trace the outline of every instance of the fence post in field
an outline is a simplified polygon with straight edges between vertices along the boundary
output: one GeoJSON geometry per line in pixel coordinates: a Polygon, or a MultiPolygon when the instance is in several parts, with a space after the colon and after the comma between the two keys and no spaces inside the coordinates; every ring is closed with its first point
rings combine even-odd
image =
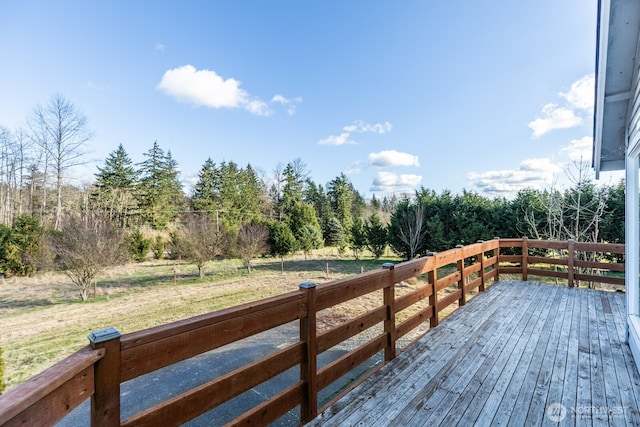
{"type": "Polygon", "coordinates": [[[574,272],[575,250],[575,239],[568,239],[568,258],[567,262],[568,282],[568,287],[574,287],[574,276],[575,270],[574,272]]]}
{"type": "Polygon", "coordinates": [[[485,291],[485,257],[484,244],[484,240],[480,240],[476,241],[481,245],[481,250],[479,255],[480,271],[480,275],[481,281],[479,287],[479,291],[481,292],[485,291]]]}
{"type": "Polygon", "coordinates": [[[120,367],[121,355],[120,340],[121,334],[113,327],[93,332],[87,336],[93,349],[104,349],[105,353],[103,358],[95,363],[94,370],[95,393],[91,396],[91,427],[109,427],[120,426],[120,367]]]}
{"type": "Polygon", "coordinates": [[[316,298],[315,292],[316,288],[316,284],[312,282],[304,282],[299,285],[300,289],[306,291],[307,301],[307,307],[306,316],[300,319],[300,340],[305,343],[305,355],[300,367],[300,374],[301,380],[305,385],[305,395],[302,400],[301,407],[301,422],[304,423],[309,421],[317,415],[318,406],[317,395],[317,363],[316,298]]]}
{"type": "Polygon", "coordinates": [[[458,283],[458,288],[461,292],[461,295],[458,301],[459,306],[464,306],[466,303],[465,287],[464,266],[464,259],[462,253],[462,249],[465,245],[459,244],[455,246],[458,250],[459,258],[457,261],[457,270],[460,276],[458,283]]]}
{"type": "Polygon", "coordinates": [[[387,337],[387,343],[385,349],[385,362],[389,362],[396,357],[396,336],[395,313],[395,282],[394,263],[388,262],[382,265],[383,269],[389,270],[389,285],[383,289],[383,303],[386,308],[386,316],[384,322],[384,330],[387,337]]]}
{"type": "Polygon", "coordinates": [[[429,252],[425,254],[428,256],[433,257],[434,261],[433,266],[433,270],[428,272],[428,280],[432,287],[432,293],[429,299],[429,305],[433,307],[433,315],[430,319],[430,327],[432,328],[438,325],[438,311],[437,284],[437,254],[434,252],[429,252]]]}
{"type": "Polygon", "coordinates": [[[522,269],[522,278],[523,282],[528,280],[528,274],[527,270],[528,266],[528,239],[525,235],[522,239],[522,259],[521,263],[522,269]]]}

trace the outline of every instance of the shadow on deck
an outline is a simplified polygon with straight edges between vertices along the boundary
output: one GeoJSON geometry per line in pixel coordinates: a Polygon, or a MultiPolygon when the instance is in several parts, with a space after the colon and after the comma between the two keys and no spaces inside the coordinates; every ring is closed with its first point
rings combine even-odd
{"type": "Polygon", "coordinates": [[[520,281],[503,281],[496,284],[450,316],[411,347],[310,422],[307,426],[441,425],[446,426],[527,425],[640,425],[640,377],[625,339],[625,294],[520,281]]]}

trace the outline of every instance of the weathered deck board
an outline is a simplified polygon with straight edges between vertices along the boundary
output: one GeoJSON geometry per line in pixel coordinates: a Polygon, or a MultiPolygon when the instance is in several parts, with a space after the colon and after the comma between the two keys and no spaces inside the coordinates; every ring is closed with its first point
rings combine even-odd
{"type": "Polygon", "coordinates": [[[376,426],[395,425],[410,426],[497,425],[520,426],[551,425],[640,425],[640,376],[625,342],[625,294],[516,281],[495,284],[454,313],[410,348],[312,421],[308,426],[376,426]],[[555,419],[565,417],[558,423],[555,419]]]}

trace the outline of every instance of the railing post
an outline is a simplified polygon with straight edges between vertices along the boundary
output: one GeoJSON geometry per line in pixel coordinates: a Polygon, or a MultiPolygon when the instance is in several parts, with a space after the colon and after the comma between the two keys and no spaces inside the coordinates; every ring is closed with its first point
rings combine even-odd
{"type": "Polygon", "coordinates": [[[428,272],[428,279],[432,286],[432,294],[429,298],[429,305],[433,307],[433,315],[430,319],[430,327],[432,328],[438,325],[439,321],[438,320],[438,309],[437,286],[437,254],[434,252],[429,252],[425,255],[433,257],[433,270],[428,272]]]}
{"type": "Polygon", "coordinates": [[[481,292],[485,291],[485,261],[484,242],[483,240],[479,240],[477,241],[481,246],[481,251],[479,256],[480,270],[480,275],[481,281],[479,287],[479,291],[481,292]]]}
{"type": "Polygon", "coordinates": [[[528,270],[527,272],[528,266],[528,239],[525,235],[522,239],[522,259],[521,263],[522,269],[522,280],[527,282],[528,278],[528,270]]]}
{"type": "Polygon", "coordinates": [[[464,259],[462,256],[462,248],[465,246],[459,243],[456,247],[460,255],[460,259],[457,260],[457,269],[460,275],[458,282],[458,288],[461,292],[461,295],[458,301],[459,306],[464,306],[466,303],[465,287],[464,266],[464,259]]]}
{"type": "Polygon", "coordinates": [[[498,246],[497,251],[495,254],[496,258],[496,262],[495,267],[497,271],[496,270],[496,274],[494,277],[494,283],[499,282],[500,278],[500,254],[501,250],[500,243],[500,237],[495,236],[494,239],[498,241],[498,246]]]}
{"type": "Polygon", "coordinates": [[[567,263],[568,277],[568,287],[574,287],[574,276],[575,270],[574,272],[575,250],[575,239],[568,239],[568,259],[567,263]]]}
{"type": "Polygon", "coordinates": [[[96,362],[94,366],[94,374],[95,392],[91,397],[91,427],[109,427],[120,426],[120,367],[121,355],[120,340],[121,334],[114,328],[107,328],[102,330],[92,332],[88,337],[90,344],[93,349],[104,349],[105,353],[103,358],[96,362]]]}
{"type": "Polygon", "coordinates": [[[300,319],[300,340],[305,343],[305,355],[300,366],[300,374],[301,380],[305,385],[305,395],[302,400],[301,407],[301,422],[305,423],[313,419],[317,414],[318,408],[317,391],[317,366],[316,311],[316,296],[315,294],[316,284],[312,282],[303,282],[298,286],[306,292],[307,300],[307,315],[300,319]]]}
{"type": "Polygon", "coordinates": [[[389,262],[383,264],[382,267],[389,270],[389,285],[383,289],[383,303],[386,307],[386,317],[384,321],[384,330],[387,336],[387,344],[385,348],[385,362],[389,362],[396,357],[396,336],[395,313],[395,281],[394,264],[389,262]]]}

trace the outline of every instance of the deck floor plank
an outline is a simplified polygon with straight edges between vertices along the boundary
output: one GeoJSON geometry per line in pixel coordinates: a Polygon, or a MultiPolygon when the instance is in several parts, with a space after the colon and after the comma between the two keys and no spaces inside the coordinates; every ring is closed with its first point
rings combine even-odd
{"type": "MultiPolygon", "coordinates": [[[[521,361],[526,364],[527,352],[530,348],[529,343],[539,335],[544,324],[538,320],[548,318],[550,300],[541,291],[529,295],[536,301],[535,310],[527,316],[523,316],[519,325],[524,327],[518,327],[512,337],[508,339],[508,344],[515,343],[515,344],[504,364],[501,359],[497,359],[486,379],[493,380],[494,373],[499,374],[495,381],[485,381],[481,390],[487,397],[486,400],[475,398],[476,404],[470,403],[467,407],[462,417],[458,420],[456,416],[457,411],[451,412],[449,417],[445,420],[450,425],[457,423],[485,425],[489,425],[496,414],[501,403],[505,399],[510,387],[516,388],[519,380],[518,367],[522,370],[521,361]]],[[[511,401],[516,396],[512,396],[511,401]]]]}
{"type": "MultiPolygon", "coordinates": [[[[488,305],[475,304],[466,306],[472,317],[464,316],[460,318],[462,311],[456,311],[449,317],[457,322],[450,322],[444,323],[430,332],[430,339],[425,346],[414,345],[403,353],[401,357],[396,359],[399,363],[390,364],[382,368],[378,374],[391,377],[388,382],[377,384],[373,387],[361,388],[354,395],[354,401],[349,403],[350,407],[340,411],[340,419],[346,424],[354,422],[368,422],[375,414],[374,408],[379,404],[375,398],[381,393],[386,394],[390,409],[403,407],[394,403],[407,399],[407,394],[417,388],[424,388],[423,380],[431,380],[428,375],[415,376],[414,367],[416,363],[430,368],[434,373],[441,369],[445,369],[461,342],[458,335],[460,328],[465,329],[469,335],[477,334],[480,328],[493,326],[489,324],[485,326],[479,319],[490,319],[497,308],[493,301],[501,295],[497,289],[488,305]]],[[[337,410],[342,402],[338,402],[322,414],[320,418],[330,415],[337,410]]]]}
{"type": "Polygon", "coordinates": [[[457,364],[458,370],[447,375],[445,380],[434,390],[425,390],[422,396],[417,397],[423,401],[420,413],[415,412],[404,415],[410,423],[416,422],[415,417],[421,418],[421,423],[438,423],[440,418],[445,417],[459,395],[465,390],[477,389],[488,365],[492,363],[493,355],[501,353],[500,338],[505,333],[512,334],[518,321],[518,313],[513,312],[506,317],[502,317],[499,323],[495,324],[496,318],[491,319],[496,329],[491,329],[491,333],[484,337],[480,337],[477,342],[483,345],[478,352],[467,352],[457,364]]]}
{"type": "Polygon", "coordinates": [[[553,308],[558,314],[549,317],[553,319],[545,346],[543,338],[541,344],[537,349],[544,354],[535,354],[529,366],[526,383],[522,387],[514,405],[509,424],[514,425],[540,425],[544,417],[546,403],[550,388],[552,375],[564,322],[567,309],[568,297],[565,292],[558,292],[559,297],[554,300],[558,303],[553,308]],[[527,393],[531,393],[530,400],[527,399],[527,393]]]}
{"type": "Polygon", "coordinates": [[[612,308],[617,314],[614,318],[613,322],[607,324],[610,336],[610,343],[612,347],[612,353],[615,367],[623,414],[628,425],[635,425],[640,426],[640,415],[638,401],[640,401],[640,378],[635,373],[636,364],[633,360],[628,346],[625,342],[626,333],[625,318],[625,304],[624,293],[620,298],[611,300],[612,308]]]}
{"type": "Polygon", "coordinates": [[[505,282],[494,285],[447,318],[412,346],[310,422],[310,426],[400,426],[505,425],[511,426],[552,425],[591,425],[596,426],[639,425],[640,376],[625,341],[625,294],[518,281],[505,282]]]}

